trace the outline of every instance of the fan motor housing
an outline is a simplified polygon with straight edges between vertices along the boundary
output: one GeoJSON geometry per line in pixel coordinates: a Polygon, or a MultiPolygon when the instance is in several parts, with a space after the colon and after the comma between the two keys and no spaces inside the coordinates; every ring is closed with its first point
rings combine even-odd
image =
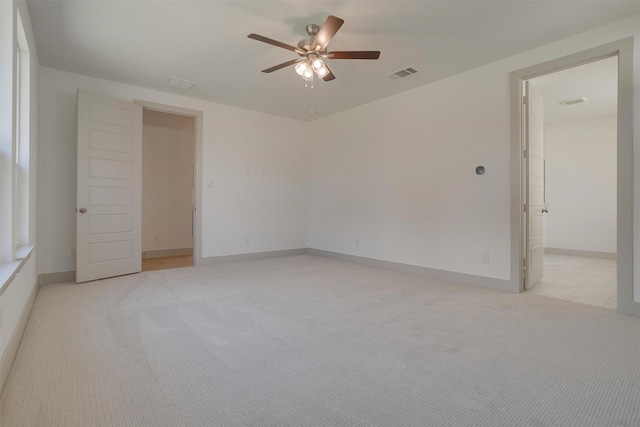
{"type": "Polygon", "coordinates": [[[302,39],[297,46],[302,49],[306,51],[312,50],[315,38],[316,37],[310,37],[302,39]]]}
{"type": "Polygon", "coordinates": [[[317,35],[320,29],[319,25],[315,24],[308,24],[305,28],[305,29],[309,36],[311,36],[313,39],[317,35]]]}
{"type": "Polygon", "coordinates": [[[320,29],[320,26],[316,24],[308,24],[305,28],[306,32],[308,33],[309,37],[303,39],[298,43],[298,47],[304,50],[308,51],[313,49],[314,42],[317,35],[320,29]]]}

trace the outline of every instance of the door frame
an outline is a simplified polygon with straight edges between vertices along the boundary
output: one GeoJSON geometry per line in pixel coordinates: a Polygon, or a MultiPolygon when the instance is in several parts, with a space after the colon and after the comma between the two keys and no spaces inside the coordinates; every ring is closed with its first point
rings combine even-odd
{"type": "Polygon", "coordinates": [[[512,289],[516,292],[524,292],[523,279],[524,275],[523,262],[525,260],[523,228],[526,223],[523,212],[526,195],[523,186],[526,170],[523,133],[524,129],[523,110],[523,82],[537,77],[582,65],[614,56],[618,56],[618,99],[617,122],[617,305],[619,313],[640,316],[640,303],[633,302],[633,124],[633,36],[624,39],[560,58],[515,71],[510,74],[511,130],[511,274],[512,289]]]}
{"type": "Polygon", "coordinates": [[[193,179],[194,191],[194,202],[192,214],[193,222],[193,256],[194,266],[202,265],[202,207],[202,185],[201,187],[202,177],[203,141],[203,112],[201,111],[136,99],[133,99],[134,104],[141,105],[143,109],[147,109],[166,113],[192,117],[195,119],[194,163],[194,175],[193,179]]]}

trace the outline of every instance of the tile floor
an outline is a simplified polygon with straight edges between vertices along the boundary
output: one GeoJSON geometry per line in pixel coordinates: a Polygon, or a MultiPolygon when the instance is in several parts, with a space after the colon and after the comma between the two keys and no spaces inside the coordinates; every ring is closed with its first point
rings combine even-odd
{"type": "Polygon", "coordinates": [[[544,278],[528,292],[535,294],[603,307],[613,309],[617,309],[616,265],[616,261],[610,260],[588,258],[557,255],[544,255],[544,278]]]}

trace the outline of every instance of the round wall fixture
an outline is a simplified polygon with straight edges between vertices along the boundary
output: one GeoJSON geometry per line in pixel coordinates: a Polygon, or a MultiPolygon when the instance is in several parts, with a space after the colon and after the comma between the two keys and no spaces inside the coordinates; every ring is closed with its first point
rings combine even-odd
{"type": "Polygon", "coordinates": [[[479,166],[477,167],[476,168],[476,174],[481,175],[485,173],[485,169],[484,166],[479,166]]]}

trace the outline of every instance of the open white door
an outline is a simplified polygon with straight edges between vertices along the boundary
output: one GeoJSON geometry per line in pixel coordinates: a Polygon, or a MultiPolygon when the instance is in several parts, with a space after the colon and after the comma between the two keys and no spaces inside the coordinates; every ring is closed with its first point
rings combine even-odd
{"type": "Polygon", "coordinates": [[[78,95],[78,111],[77,230],[77,252],[76,279],[77,283],[109,277],[133,273],[141,271],[141,194],[142,140],[142,106],[79,90],[78,95]]]}
{"type": "Polygon", "coordinates": [[[525,289],[533,287],[543,276],[543,233],[542,220],[544,197],[544,143],[543,120],[543,99],[540,94],[529,82],[525,82],[526,126],[527,176],[527,233],[525,289]]]}

